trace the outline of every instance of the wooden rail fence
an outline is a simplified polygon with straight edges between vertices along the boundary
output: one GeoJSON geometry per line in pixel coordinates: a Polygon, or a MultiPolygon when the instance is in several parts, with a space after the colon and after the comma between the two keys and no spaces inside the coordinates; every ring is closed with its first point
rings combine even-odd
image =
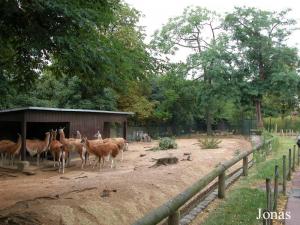
{"type": "Polygon", "coordinates": [[[246,151],[235,157],[219,165],[208,174],[197,181],[191,186],[182,192],[159,207],[151,211],[143,217],[132,224],[135,225],[153,225],[159,223],[166,218],[168,218],[168,225],[179,225],[180,215],[179,209],[195,196],[206,188],[214,179],[218,177],[218,198],[225,198],[225,187],[226,171],[241,160],[243,161],[243,175],[246,176],[248,175],[248,160],[250,155],[257,151],[266,147],[269,152],[272,146],[276,140],[276,136],[266,141],[252,150],[246,151]]]}

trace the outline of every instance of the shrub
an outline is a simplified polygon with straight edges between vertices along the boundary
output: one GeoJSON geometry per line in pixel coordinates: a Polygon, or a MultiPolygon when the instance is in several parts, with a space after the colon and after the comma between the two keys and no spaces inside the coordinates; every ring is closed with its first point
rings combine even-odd
{"type": "Polygon", "coordinates": [[[172,149],[176,149],[177,147],[177,143],[174,141],[176,140],[168,137],[163,137],[165,138],[161,138],[159,142],[159,147],[161,150],[172,149]]]}
{"type": "Polygon", "coordinates": [[[199,139],[200,144],[201,148],[206,149],[214,149],[219,148],[219,145],[222,141],[216,138],[212,137],[213,138],[209,138],[199,139]]]}

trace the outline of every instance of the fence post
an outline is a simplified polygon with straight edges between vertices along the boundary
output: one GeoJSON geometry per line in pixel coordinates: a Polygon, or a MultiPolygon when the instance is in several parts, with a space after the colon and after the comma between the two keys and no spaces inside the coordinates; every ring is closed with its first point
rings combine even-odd
{"type": "Polygon", "coordinates": [[[300,148],[298,146],[298,149],[297,162],[298,167],[300,164],[300,148]]]}
{"type": "Polygon", "coordinates": [[[266,187],[267,203],[267,210],[270,211],[272,210],[272,198],[271,183],[270,178],[266,178],[266,187]]]}
{"type": "Polygon", "coordinates": [[[278,192],[278,182],[279,176],[278,169],[278,165],[275,165],[275,172],[274,176],[275,174],[274,183],[274,198],[273,211],[276,211],[277,210],[277,206],[278,192]]]}
{"type": "Polygon", "coordinates": [[[243,159],[243,176],[248,176],[248,158],[246,155],[243,159]]]}
{"type": "Polygon", "coordinates": [[[295,168],[296,156],[296,147],[294,144],[293,149],[293,154],[292,167],[292,171],[295,172],[295,168]]]}
{"type": "Polygon", "coordinates": [[[218,198],[222,199],[223,198],[225,197],[225,170],[219,175],[218,180],[218,198]]]}
{"type": "Polygon", "coordinates": [[[180,218],[180,214],[178,209],[177,211],[176,211],[169,215],[168,220],[168,225],[179,225],[180,218]]]}
{"type": "Polygon", "coordinates": [[[289,153],[288,164],[288,175],[287,180],[289,180],[290,182],[291,178],[291,170],[292,158],[292,154],[291,149],[289,149],[289,153]]]}
{"type": "Polygon", "coordinates": [[[283,194],[286,195],[286,177],[287,179],[286,175],[287,177],[286,170],[286,155],[283,155],[283,194]]]}

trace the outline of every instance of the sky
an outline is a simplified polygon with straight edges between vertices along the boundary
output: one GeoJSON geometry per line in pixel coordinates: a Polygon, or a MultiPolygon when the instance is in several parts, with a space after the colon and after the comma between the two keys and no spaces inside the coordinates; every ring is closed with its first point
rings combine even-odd
{"type": "MultiPolygon", "coordinates": [[[[147,42],[151,39],[151,35],[155,32],[154,31],[161,28],[161,26],[167,22],[168,18],[181,15],[184,8],[191,5],[205,7],[211,10],[213,10],[220,14],[231,11],[236,6],[248,6],[255,7],[260,9],[274,11],[278,11],[289,8],[293,10],[289,15],[298,22],[298,26],[300,27],[300,1],[294,0],[222,0],[155,0],[123,0],[138,10],[145,16],[140,19],[140,25],[145,27],[147,36],[146,41],[147,42]]],[[[300,31],[295,31],[291,37],[290,36],[289,44],[295,46],[300,47],[300,31]]]]}

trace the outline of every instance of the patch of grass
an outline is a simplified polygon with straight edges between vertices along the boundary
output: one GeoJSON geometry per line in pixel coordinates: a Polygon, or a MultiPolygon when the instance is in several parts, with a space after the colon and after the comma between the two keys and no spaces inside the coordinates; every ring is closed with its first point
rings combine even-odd
{"type": "Polygon", "coordinates": [[[249,225],[262,224],[262,221],[256,219],[258,212],[258,208],[266,208],[266,194],[263,187],[265,183],[265,178],[270,177],[273,181],[274,177],[274,169],[275,165],[279,165],[279,183],[281,183],[282,177],[282,155],[288,155],[288,149],[293,147],[296,142],[292,139],[284,137],[279,137],[279,143],[275,141],[271,156],[267,156],[269,160],[260,162],[256,162],[253,167],[249,171],[249,175],[246,177],[242,177],[230,190],[226,192],[226,199],[212,212],[208,216],[204,224],[207,225],[214,225],[218,224],[227,225],[249,225]]]}
{"type": "Polygon", "coordinates": [[[228,195],[226,201],[222,202],[218,209],[212,212],[207,219],[203,224],[206,225],[244,225],[257,224],[261,224],[261,221],[255,219],[258,214],[258,208],[263,208],[265,201],[265,195],[264,191],[247,188],[241,188],[232,191],[228,195]]]}
{"type": "Polygon", "coordinates": [[[219,145],[222,141],[219,139],[212,137],[211,138],[207,137],[208,138],[200,139],[198,140],[202,149],[214,149],[219,148],[219,145]]]}

